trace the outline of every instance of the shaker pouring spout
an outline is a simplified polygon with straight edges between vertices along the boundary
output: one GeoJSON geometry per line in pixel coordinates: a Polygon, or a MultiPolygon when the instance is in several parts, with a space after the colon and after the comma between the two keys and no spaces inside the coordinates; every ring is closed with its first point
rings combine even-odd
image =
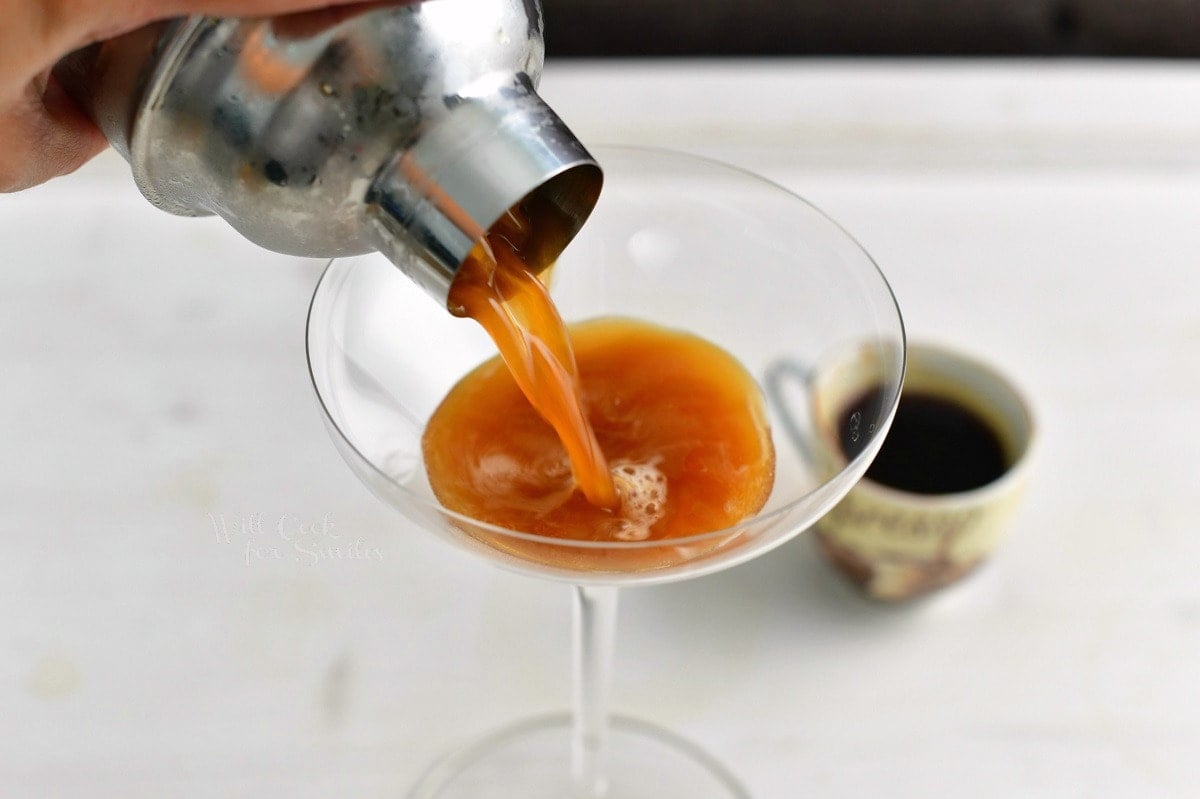
{"type": "Polygon", "coordinates": [[[454,276],[476,243],[510,210],[518,208],[530,232],[516,245],[524,262],[537,272],[551,265],[583,225],[598,199],[602,182],[602,169],[556,114],[541,99],[525,79],[500,75],[486,78],[446,103],[447,114],[407,149],[395,155],[376,178],[366,196],[376,247],[439,302],[445,303],[454,276]]]}

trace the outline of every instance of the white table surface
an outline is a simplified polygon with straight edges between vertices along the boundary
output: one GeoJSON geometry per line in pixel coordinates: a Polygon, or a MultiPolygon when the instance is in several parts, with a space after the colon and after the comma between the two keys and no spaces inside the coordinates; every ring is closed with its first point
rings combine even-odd
{"type": "MultiPolygon", "coordinates": [[[[1006,544],[987,567],[959,586],[918,604],[892,607],[865,601],[823,564],[806,536],[753,563],[688,583],[628,591],[622,599],[615,705],[686,733],[727,761],[758,797],[1176,797],[1200,795],[1200,65],[783,61],[779,63],[548,64],[543,93],[585,140],[660,144],[719,156],[764,173],[818,203],[856,234],[892,280],[912,336],[954,343],[1007,369],[1033,398],[1042,432],[1033,483],[1006,544]]],[[[453,550],[399,520],[358,485],[327,440],[305,374],[302,322],[320,264],[259,251],[215,220],[174,219],[149,207],[111,153],[75,175],[0,201],[0,792],[4,797],[397,797],[445,749],[518,716],[566,706],[569,618],[566,588],[508,574],[453,550]],[[305,546],[336,544],[362,557],[316,563],[280,533],[305,546]],[[273,547],[286,557],[268,562],[255,553],[273,547]]]]}

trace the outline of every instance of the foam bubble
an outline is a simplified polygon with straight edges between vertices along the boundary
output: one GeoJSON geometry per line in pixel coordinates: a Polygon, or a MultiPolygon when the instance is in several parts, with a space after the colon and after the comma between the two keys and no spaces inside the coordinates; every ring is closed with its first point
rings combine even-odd
{"type": "Polygon", "coordinates": [[[666,475],[657,467],[657,460],[649,463],[640,463],[629,461],[617,461],[612,464],[612,473],[621,501],[619,517],[613,520],[616,525],[612,535],[619,541],[640,541],[648,538],[653,525],[664,516],[668,491],[666,475]]]}

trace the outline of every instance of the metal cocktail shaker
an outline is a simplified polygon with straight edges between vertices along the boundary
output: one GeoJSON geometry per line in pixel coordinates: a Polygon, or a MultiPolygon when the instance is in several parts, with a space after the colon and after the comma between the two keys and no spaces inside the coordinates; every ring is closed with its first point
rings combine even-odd
{"type": "Polygon", "coordinates": [[[158,208],[180,215],[219,214],[248,239],[277,252],[326,258],[379,250],[443,304],[454,274],[480,236],[515,206],[533,229],[522,254],[535,269],[551,264],[581,226],[598,198],[602,172],[583,146],[535,92],[544,54],[539,0],[438,0],[424,3],[369,3],[270,19],[182,18],[160,23],[75,52],[56,67],[56,75],[99,124],[114,147],[129,161],[138,187],[158,208]]]}

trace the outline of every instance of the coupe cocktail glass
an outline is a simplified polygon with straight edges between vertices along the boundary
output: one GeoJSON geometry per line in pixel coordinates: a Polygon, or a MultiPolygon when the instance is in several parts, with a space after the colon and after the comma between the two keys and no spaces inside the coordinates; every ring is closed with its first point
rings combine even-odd
{"type": "Polygon", "coordinates": [[[429,771],[411,795],[418,797],[595,798],[745,796],[735,777],[699,748],[655,725],[609,715],[608,702],[618,588],[700,577],[761,555],[813,524],[859,480],[881,444],[898,399],[905,363],[904,329],[893,294],[875,263],[843,229],[798,196],[755,175],[720,163],[661,150],[597,147],[593,152],[606,171],[603,192],[592,216],[553,268],[551,293],[564,321],[624,315],[695,333],[730,351],[760,382],[767,394],[777,461],[774,487],[762,511],[732,527],[665,541],[577,542],[533,535],[467,518],[438,504],[424,470],[421,441],[425,423],[452,386],[473,367],[495,354],[495,347],[475,323],[450,316],[379,254],[332,261],[320,281],[311,306],[306,340],[312,379],[333,440],[350,467],[380,498],[423,529],[509,569],[571,584],[575,608],[572,712],[520,722],[450,756],[429,771]],[[841,456],[820,403],[840,374],[862,381],[864,369],[882,398],[854,415],[855,432],[866,442],[851,460],[841,456]]]}

